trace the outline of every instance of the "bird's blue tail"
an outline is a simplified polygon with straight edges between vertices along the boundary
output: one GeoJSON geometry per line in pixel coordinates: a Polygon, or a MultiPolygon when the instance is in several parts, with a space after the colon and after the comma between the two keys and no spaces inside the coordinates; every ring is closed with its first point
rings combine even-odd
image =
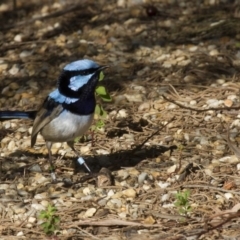
{"type": "Polygon", "coordinates": [[[36,115],[37,111],[25,111],[27,112],[21,111],[0,111],[0,122],[1,120],[12,119],[34,119],[36,115]]]}

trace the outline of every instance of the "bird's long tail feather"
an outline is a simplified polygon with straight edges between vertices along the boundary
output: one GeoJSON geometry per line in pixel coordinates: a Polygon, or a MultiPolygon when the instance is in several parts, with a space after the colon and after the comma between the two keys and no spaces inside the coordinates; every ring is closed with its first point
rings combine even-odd
{"type": "Polygon", "coordinates": [[[34,119],[36,115],[37,111],[25,111],[27,112],[21,111],[0,111],[0,122],[1,120],[12,119],[34,119]]]}

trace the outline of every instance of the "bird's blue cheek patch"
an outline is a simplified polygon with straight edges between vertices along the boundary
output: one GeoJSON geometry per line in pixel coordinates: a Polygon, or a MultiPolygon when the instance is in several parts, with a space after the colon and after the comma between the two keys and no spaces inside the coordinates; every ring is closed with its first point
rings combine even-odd
{"type": "Polygon", "coordinates": [[[83,76],[75,76],[70,78],[70,82],[68,86],[71,90],[76,91],[78,91],[83,85],[87,84],[90,79],[91,78],[93,74],[89,75],[83,76]]]}

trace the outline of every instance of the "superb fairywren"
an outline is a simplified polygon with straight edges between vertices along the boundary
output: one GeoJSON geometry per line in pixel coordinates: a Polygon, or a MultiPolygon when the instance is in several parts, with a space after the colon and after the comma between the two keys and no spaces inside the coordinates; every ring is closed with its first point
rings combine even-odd
{"type": "Polygon", "coordinates": [[[46,146],[47,146],[52,173],[50,174],[55,182],[56,178],[54,171],[54,167],[52,161],[51,147],[53,142],[67,142],[72,149],[82,162],[81,163],[85,165],[86,169],[90,172],[89,168],[74,147],[74,139],[84,134],[89,128],[92,123],[96,104],[95,93],[95,89],[98,83],[101,71],[108,66],[100,66],[93,61],[85,59],[70,63],[64,67],[58,81],[58,88],[49,94],[43,103],[39,111],[22,112],[20,111],[0,111],[0,119],[27,118],[34,119],[33,127],[31,135],[31,146],[34,147],[38,133],[40,132],[46,142],[46,146]]]}

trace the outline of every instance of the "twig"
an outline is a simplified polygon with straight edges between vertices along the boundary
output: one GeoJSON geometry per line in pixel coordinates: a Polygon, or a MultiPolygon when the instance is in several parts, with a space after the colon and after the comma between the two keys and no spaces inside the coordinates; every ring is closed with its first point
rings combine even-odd
{"type": "Polygon", "coordinates": [[[89,237],[91,237],[93,239],[97,240],[101,240],[101,239],[93,235],[81,228],[77,227],[78,230],[83,233],[89,237]]]}
{"type": "Polygon", "coordinates": [[[72,5],[69,7],[67,7],[62,10],[57,11],[44,16],[36,17],[26,21],[17,22],[17,23],[5,26],[0,28],[0,30],[7,30],[12,28],[21,26],[32,23],[37,20],[43,20],[55,17],[58,17],[73,11],[75,11],[83,7],[86,1],[86,0],[85,1],[81,1],[81,3],[80,4],[76,4],[72,6],[72,5]]]}
{"type": "Polygon", "coordinates": [[[183,105],[171,99],[170,99],[164,95],[161,96],[165,99],[165,100],[175,104],[176,105],[182,108],[183,108],[194,111],[200,112],[204,112],[212,110],[215,111],[231,110],[239,110],[240,108],[240,106],[234,107],[225,107],[215,108],[199,109],[194,108],[186,106],[183,105]]]}
{"type": "Polygon", "coordinates": [[[127,221],[126,221],[119,219],[107,219],[103,220],[99,219],[90,219],[92,220],[87,220],[75,222],[75,224],[69,225],[68,224],[68,228],[70,228],[78,226],[132,226],[141,227],[158,228],[163,226],[160,224],[143,224],[139,222],[127,221]]]}
{"type": "Polygon", "coordinates": [[[160,128],[158,128],[158,130],[153,133],[142,142],[142,143],[132,150],[133,153],[141,149],[147,141],[148,141],[154,136],[157,134],[170,123],[174,120],[175,117],[172,118],[172,119],[160,128]]]}
{"type": "Polygon", "coordinates": [[[240,192],[238,191],[225,190],[225,189],[215,187],[211,186],[199,185],[182,185],[182,187],[187,188],[198,188],[211,189],[217,191],[228,193],[237,194],[235,195],[240,195],[240,192]]]}
{"type": "Polygon", "coordinates": [[[226,219],[220,223],[212,227],[208,228],[207,227],[207,226],[205,227],[208,229],[204,230],[198,234],[197,233],[198,238],[202,235],[209,232],[210,231],[215,230],[213,229],[217,229],[233,219],[238,218],[240,217],[240,213],[239,212],[235,212],[237,213],[234,213],[226,219]]]}
{"type": "Polygon", "coordinates": [[[17,7],[17,0],[13,0],[13,10],[15,11],[17,7]]]}

